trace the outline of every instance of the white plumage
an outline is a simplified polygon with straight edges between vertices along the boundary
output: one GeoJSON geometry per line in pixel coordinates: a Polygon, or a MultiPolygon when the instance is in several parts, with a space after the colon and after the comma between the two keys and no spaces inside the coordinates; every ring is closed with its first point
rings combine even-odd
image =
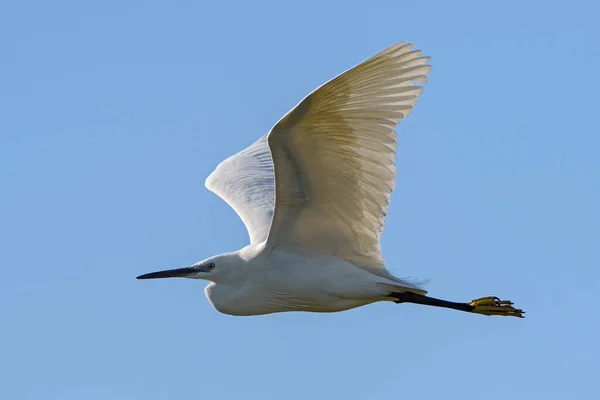
{"type": "MultiPolygon", "coordinates": [[[[147,274],[138,278],[185,277],[212,281],[206,289],[207,297],[220,312],[236,315],[251,315],[287,311],[339,311],[382,300],[427,304],[434,300],[445,304],[430,304],[473,311],[475,306],[462,303],[454,303],[428,298],[420,287],[391,275],[385,267],[379,242],[395,181],[396,125],[411,112],[417,101],[430,68],[425,57],[411,45],[401,41],[332,79],[312,92],[275,124],[271,130],[252,145],[222,162],[206,180],[206,187],[227,202],[243,220],[250,238],[250,245],[238,251],[209,258],[190,267],[147,274]]],[[[507,306],[497,303],[489,307],[507,306]]]]}
{"type": "Polygon", "coordinates": [[[206,186],[230,204],[243,220],[249,232],[251,244],[266,240],[270,246],[311,249],[333,255],[369,268],[385,269],[379,243],[391,192],[395,183],[395,125],[410,113],[423,89],[415,82],[425,82],[430,66],[426,64],[429,58],[420,56],[421,51],[412,51],[412,44],[399,43],[331,80],[315,90],[282,118],[268,133],[251,146],[221,163],[206,181],[206,186]]]}

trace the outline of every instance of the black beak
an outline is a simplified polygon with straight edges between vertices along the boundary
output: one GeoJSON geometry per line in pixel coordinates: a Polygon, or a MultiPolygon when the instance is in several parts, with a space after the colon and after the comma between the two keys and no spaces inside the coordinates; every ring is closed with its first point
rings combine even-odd
{"type": "Polygon", "coordinates": [[[188,267],[182,268],[162,271],[144,274],[137,277],[136,279],[152,279],[163,278],[184,277],[188,277],[198,272],[195,268],[188,267]]]}

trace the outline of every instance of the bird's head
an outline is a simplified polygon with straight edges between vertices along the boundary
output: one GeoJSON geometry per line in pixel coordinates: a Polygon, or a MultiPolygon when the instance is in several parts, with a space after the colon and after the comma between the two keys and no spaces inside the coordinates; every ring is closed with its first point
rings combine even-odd
{"type": "Polygon", "coordinates": [[[227,253],[208,258],[208,259],[195,263],[189,267],[166,270],[144,274],[137,277],[137,279],[145,279],[172,278],[176,277],[180,278],[201,279],[215,282],[229,275],[236,270],[235,266],[240,262],[239,256],[235,253],[227,253]]]}

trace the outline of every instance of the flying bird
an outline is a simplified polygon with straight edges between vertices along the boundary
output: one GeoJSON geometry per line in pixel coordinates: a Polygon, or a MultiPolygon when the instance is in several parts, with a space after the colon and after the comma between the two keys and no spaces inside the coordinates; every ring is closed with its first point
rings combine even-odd
{"type": "Polygon", "coordinates": [[[182,277],[209,281],[204,293],[215,309],[226,314],[244,316],[293,311],[322,312],[338,312],[381,301],[422,304],[480,314],[523,317],[523,310],[514,308],[512,302],[489,296],[462,303],[432,298],[418,283],[394,276],[386,269],[380,246],[380,238],[395,182],[396,125],[410,114],[420,95],[431,67],[425,57],[409,43],[401,42],[387,48],[322,85],[307,96],[277,122],[270,131],[250,146],[220,163],[206,181],[206,187],[219,196],[235,210],[247,228],[250,244],[239,250],[214,256],[187,267],[144,274],[137,279],[182,277]]]}

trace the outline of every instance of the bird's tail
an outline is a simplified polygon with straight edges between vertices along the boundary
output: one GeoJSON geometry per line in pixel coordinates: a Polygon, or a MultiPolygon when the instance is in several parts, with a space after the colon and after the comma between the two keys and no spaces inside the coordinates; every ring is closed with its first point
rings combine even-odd
{"type": "Polygon", "coordinates": [[[425,280],[419,280],[412,278],[399,278],[393,277],[387,282],[383,282],[378,284],[392,292],[411,292],[416,294],[423,295],[427,294],[427,290],[422,287],[429,281],[425,280]]]}

